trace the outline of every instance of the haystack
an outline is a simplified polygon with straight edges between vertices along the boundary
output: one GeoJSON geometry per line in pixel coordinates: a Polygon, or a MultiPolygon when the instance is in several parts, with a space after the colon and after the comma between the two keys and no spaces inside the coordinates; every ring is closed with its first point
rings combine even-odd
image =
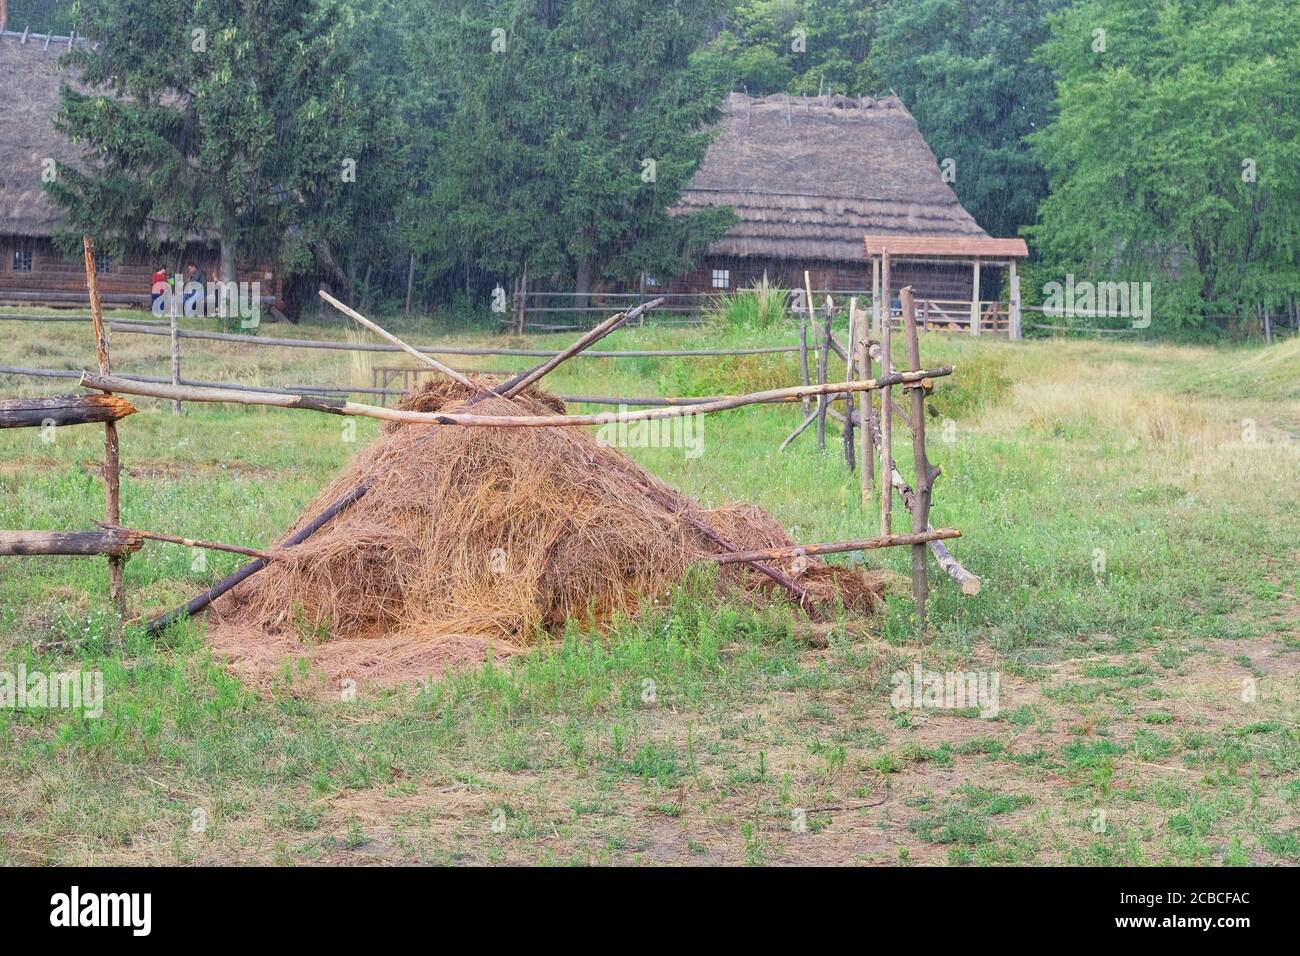
{"type": "MultiPolygon", "coordinates": [[[[680,580],[690,564],[718,551],[682,517],[691,513],[745,550],[792,544],[779,523],[757,508],[738,504],[708,511],[684,499],[615,448],[602,446],[590,432],[575,428],[484,428],[406,425],[390,426],[315,498],[286,538],[340,496],[369,478],[377,479],[369,493],[317,533],[216,603],[208,635],[217,652],[255,680],[277,673],[287,659],[306,658],[331,686],[348,677],[380,684],[397,684],[441,673],[450,667],[514,654],[574,621],[598,631],[620,615],[634,615],[680,580]],[[662,504],[662,493],[679,502],[677,514],[662,504]]],[[[883,586],[881,576],[809,559],[774,563],[823,602],[868,614],[876,608],[883,586]]],[[[513,399],[490,398],[473,406],[481,414],[563,414],[563,402],[532,388],[513,399]]],[[[472,396],[466,387],[438,380],[403,398],[402,408],[456,411],[472,396]]],[[[718,587],[744,589],[757,599],[789,600],[785,591],[744,565],[726,565],[718,587]]]]}

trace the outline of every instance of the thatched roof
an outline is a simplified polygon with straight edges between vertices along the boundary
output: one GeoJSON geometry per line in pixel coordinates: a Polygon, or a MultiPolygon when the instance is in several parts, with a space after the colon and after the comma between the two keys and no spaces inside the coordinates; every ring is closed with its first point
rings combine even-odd
{"type": "Polygon", "coordinates": [[[733,207],[741,220],[710,248],[711,255],[864,262],[863,235],[987,237],[943,180],[935,157],[923,138],[914,119],[895,95],[879,100],[839,97],[788,97],[781,94],[762,98],[733,93],[719,134],[677,207],[682,212],[720,204],[733,207]]]}
{"type": "Polygon", "coordinates": [[[57,61],[70,48],[70,39],[32,35],[10,32],[0,34],[0,88],[7,92],[0,106],[0,235],[48,236],[62,229],[67,216],[42,190],[43,165],[48,158],[70,165],[81,165],[81,151],[53,128],[52,122],[58,111],[61,72],[57,61]]]}

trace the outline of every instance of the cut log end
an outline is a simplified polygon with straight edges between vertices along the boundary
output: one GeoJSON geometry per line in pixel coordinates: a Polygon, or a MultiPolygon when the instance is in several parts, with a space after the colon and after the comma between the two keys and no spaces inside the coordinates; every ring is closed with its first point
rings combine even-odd
{"type": "Polygon", "coordinates": [[[975,596],[979,594],[981,589],[981,581],[979,577],[972,575],[962,581],[961,586],[962,593],[967,596],[975,596]]]}
{"type": "Polygon", "coordinates": [[[0,399],[0,428],[38,427],[114,422],[138,411],[127,399],[111,394],[79,394],[13,399],[0,399]]]}

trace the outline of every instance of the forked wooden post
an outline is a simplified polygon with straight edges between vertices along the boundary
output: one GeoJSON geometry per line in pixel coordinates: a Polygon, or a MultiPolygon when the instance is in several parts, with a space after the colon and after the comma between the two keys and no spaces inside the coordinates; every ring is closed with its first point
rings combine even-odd
{"type": "MultiPolygon", "coordinates": [[[[93,241],[89,234],[83,234],[83,246],[85,274],[95,337],[98,366],[101,374],[105,376],[112,375],[107,334],[98,290],[93,241]]],[[[116,525],[120,524],[120,459],[116,423],[111,420],[105,422],[105,454],[104,477],[106,493],[106,517],[109,524],[116,525]]],[[[109,596],[118,616],[117,627],[119,633],[128,613],[124,590],[124,571],[125,557],[121,555],[109,556],[109,596]]]]}
{"type": "MultiPolygon", "coordinates": [[[[914,533],[925,532],[928,528],[933,476],[926,453],[925,432],[925,390],[923,384],[912,388],[912,429],[915,476],[915,507],[912,512],[912,529],[914,533]]],[[[912,546],[912,588],[919,628],[923,634],[926,629],[926,605],[928,594],[928,572],[925,543],[912,546]]],[[[902,316],[906,335],[909,367],[920,369],[920,349],[912,290],[910,286],[901,290],[902,316]]]]}

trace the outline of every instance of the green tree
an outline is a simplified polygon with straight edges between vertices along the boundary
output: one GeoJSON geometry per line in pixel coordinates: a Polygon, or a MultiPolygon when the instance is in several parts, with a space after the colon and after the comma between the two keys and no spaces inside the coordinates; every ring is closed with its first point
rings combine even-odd
{"type": "Polygon", "coordinates": [[[878,21],[889,0],[739,0],[725,17],[719,33],[709,44],[705,60],[711,75],[729,89],[746,91],[755,97],[781,92],[811,95],[831,92],[850,95],[875,95],[883,91],[872,52],[878,21]]]}
{"type": "Polygon", "coordinates": [[[82,0],[83,35],[97,42],[67,55],[79,78],[76,88],[64,86],[57,125],[94,158],[86,168],[61,167],[49,192],[68,209],[77,230],[89,231],[110,247],[175,245],[188,237],[201,237],[220,245],[222,279],[233,279],[236,258],[274,262],[291,276],[320,268],[345,281],[337,250],[346,242],[364,239],[366,218],[390,216],[382,197],[394,184],[390,168],[398,148],[382,94],[366,100],[351,68],[356,59],[344,39],[354,20],[349,10],[321,0],[150,0],[146,2],[82,0]]]}
{"type": "Polygon", "coordinates": [[[952,184],[964,207],[993,235],[1012,236],[1035,219],[1037,207],[1047,192],[1046,172],[1025,137],[1050,120],[1054,89],[1048,66],[1032,58],[1049,34],[1048,15],[1061,7],[1066,0],[915,0],[890,5],[883,12],[872,56],[884,80],[903,99],[938,158],[951,160],[952,184]]]}
{"type": "Polygon", "coordinates": [[[692,63],[720,0],[673,0],[648,5],[640,0],[426,0],[411,7],[408,16],[426,27],[408,31],[405,68],[418,80],[410,98],[411,114],[427,117],[429,141],[423,150],[416,220],[428,260],[447,268],[460,263],[500,282],[527,267],[530,277],[564,277],[582,292],[596,277],[630,278],[643,269],[671,275],[727,227],[732,218],[727,210],[674,218],[667,215],[706,151],[722,95],[692,63]]]}
{"type": "Polygon", "coordinates": [[[1300,27],[1287,0],[1242,0],[1229,4],[1192,0],[1170,0],[1154,10],[1135,10],[1121,0],[1089,0],[1066,11],[1053,23],[1053,37],[1042,53],[1058,79],[1058,118],[1033,139],[1051,176],[1051,190],[1032,234],[1048,265],[1061,273],[1152,281],[1156,296],[1154,311],[1169,326],[1204,324],[1207,316],[1278,302],[1300,287],[1295,210],[1300,207],[1300,27]]]}

